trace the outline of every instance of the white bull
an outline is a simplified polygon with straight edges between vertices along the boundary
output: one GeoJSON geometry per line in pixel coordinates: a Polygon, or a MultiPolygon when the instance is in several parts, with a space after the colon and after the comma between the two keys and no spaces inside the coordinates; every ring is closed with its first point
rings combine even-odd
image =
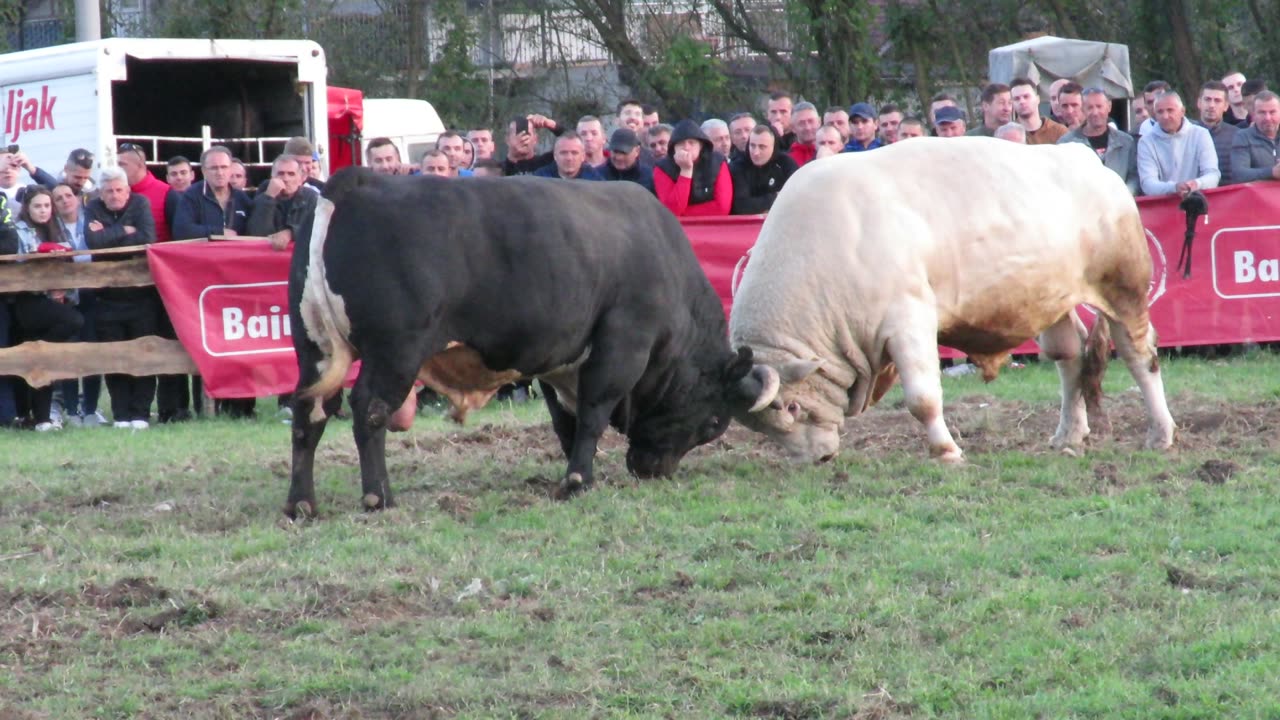
{"type": "Polygon", "coordinates": [[[827,460],[837,452],[842,421],[871,407],[900,375],[908,409],[926,428],[931,455],[945,461],[961,461],[962,454],[943,421],[938,343],[965,351],[990,381],[1015,347],[1036,337],[1044,354],[1057,361],[1062,387],[1061,420],[1051,441],[1054,448],[1079,448],[1090,431],[1087,408],[1098,411],[1110,335],[1144,396],[1149,419],[1147,447],[1171,446],[1175,426],[1166,404],[1147,303],[1152,264],[1136,205],[1120,177],[1103,166],[1089,148],[1079,145],[1029,147],[986,138],[921,138],[868,152],[831,157],[806,166],[788,182],[765,222],[733,301],[730,330],[732,344],[751,346],[757,363],[752,373],[762,390],[750,412],[737,412],[738,420],[780,442],[793,458],[804,461],[827,460]],[[1101,312],[1090,335],[1073,309],[1084,302],[1101,312]]]}

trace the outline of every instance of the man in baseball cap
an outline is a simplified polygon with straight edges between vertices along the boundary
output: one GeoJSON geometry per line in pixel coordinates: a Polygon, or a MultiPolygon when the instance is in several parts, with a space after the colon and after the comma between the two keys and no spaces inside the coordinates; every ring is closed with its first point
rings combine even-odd
{"type": "Polygon", "coordinates": [[[935,114],[935,125],[938,137],[954,137],[966,135],[966,124],[963,111],[956,107],[940,107],[935,114]]]}
{"type": "Polygon", "coordinates": [[[621,127],[613,131],[608,143],[609,159],[598,169],[605,180],[624,180],[634,182],[653,192],[653,169],[641,160],[641,144],[637,133],[629,127],[621,127]]]}
{"type": "Polygon", "coordinates": [[[852,105],[849,110],[850,139],[845,148],[845,152],[859,152],[882,147],[882,142],[877,136],[877,123],[878,115],[874,107],[864,101],[852,105]]]}

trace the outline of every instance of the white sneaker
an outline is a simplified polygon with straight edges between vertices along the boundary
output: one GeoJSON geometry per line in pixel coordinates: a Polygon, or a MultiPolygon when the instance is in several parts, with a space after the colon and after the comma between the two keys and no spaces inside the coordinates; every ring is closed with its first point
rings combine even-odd
{"type": "Polygon", "coordinates": [[[145,430],[149,428],[149,423],[145,420],[132,420],[130,426],[135,430],[145,430]]]}
{"type": "Polygon", "coordinates": [[[35,425],[34,430],[37,432],[46,432],[59,430],[63,429],[61,423],[56,421],[52,421],[48,422],[42,422],[35,425]]]}
{"type": "Polygon", "coordinates": [[[99,426],[109,424],[106,418],[100,410],[98,410],[91,414],[84,415],[81,421],[81,424],[86,427],[99,426]]]}
{"type": "Polygon", "coordinates": [[[113,423],[113,427],[119,429],[131,429],[133,424],[129,421],[117,421],[113,423]]]}
{"type": "Polygon", "coordinates": [[[79,427],[83,425],[83,420],[81,416],[72,414],[73,415],[67,415],[64,419],[66,425],[73,427],[79,427]]]}

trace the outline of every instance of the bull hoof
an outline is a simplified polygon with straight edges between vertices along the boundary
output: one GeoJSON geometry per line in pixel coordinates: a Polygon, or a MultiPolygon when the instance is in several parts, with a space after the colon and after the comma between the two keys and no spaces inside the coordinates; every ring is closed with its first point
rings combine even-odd
{"type": "Polygon", "coordinates": [[[316,515],[314,506],[311,501],[303,500],[296,503],[287,503],[283,510],[284,514],[292,520],[305,520],[314,518],[316,515]]]}
{"type": "Polygon", "coordinates": [[[555,492],[555,499],[560,500],[566,500],[584,491],[589,488],[589,484],[585,482],[583,477],[580,473],[572,472],[564,479],[555,492]]]}
{"type": "Polygon", "coordinates": [[[1050,441],[1050,447],[1054,450],[1066,452],[1071,449],[1079,450],[1084,447],[1085,441],[1091,434],[1090,430],[1087,429],[1079,433],[1059,433],[1054,435],[1050,441]]]}
{"type": "Polygon", "coordinates": [[[364,506],[367,511],[381,510],[383,507],[382,498],[375,494],[370,493],[363,496],[362,500],[364,506]]]}
{"type": "Polygon", "coordinates": [[[952,444],[948,446],[931,448],[931,454],[934,459],[941,463],[954,465],[964,463],[964,454],[958,446],[952,444]]]}

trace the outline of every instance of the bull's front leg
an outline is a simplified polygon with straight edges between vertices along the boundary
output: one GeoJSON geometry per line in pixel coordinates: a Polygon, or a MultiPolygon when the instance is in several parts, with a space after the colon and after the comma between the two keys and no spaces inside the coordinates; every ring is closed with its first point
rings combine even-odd
{"type": "Polygon", "coordinates": [[[287,500],[282,512],[291,519],[314,517],[317,511],[313,477],[315,453],[326,426],[328,418],[336,412],[341,402],[341,392],[327,400],[315,399],[303,399],[300,393],[295,393],[291,404],[293,413],[291,433],[292,449],[291,481],[287,500]]]}
{"type": "Polygon", "coordinates": [[[580,369],[576,420],[572,447],[565,477],[557,492],[557,498],[565,499],[589,488],[593,482],[593,464],[599,441],[616,407],[636,384],[643,373],[647,362],[650,339],[638,336],[632,328],[637,324],[616,314],[601,323],[601,327],[592,341],[592,353],[580,369]]]}
{"type": "MultiPolygon", "coordinates": [[[[314,462],[316,450],[325,430],[327,419],[336,413],[341,404],[341,391],[328,399],[304,398],[303,391],[317,381],[320,374],[318,363],[322,355],[318,347],[312,343],[295,339],[295,350],[299,365],[299,381],[292,398],[291,444],[292,452],[290,486],[283,513],[291,519],[314,517],[318,510],[314,486],[314,462]]],[[[302,327],[302,322],[295,309],[293,315],[294,327],[302,327]]]]}
{"type": "Polygon", "coordinates": [[[963,462],[963,454],[945,424],[937,339],[937,315],[932,306],[921,301],[901,307],[902,314],[897,320],[898,327],[891,334],[887,343],[888,351],[898,370],[903,388],[905,403],[912,416],[925,426],[931,456],[943,462],[952,463],[963,462]]]}

